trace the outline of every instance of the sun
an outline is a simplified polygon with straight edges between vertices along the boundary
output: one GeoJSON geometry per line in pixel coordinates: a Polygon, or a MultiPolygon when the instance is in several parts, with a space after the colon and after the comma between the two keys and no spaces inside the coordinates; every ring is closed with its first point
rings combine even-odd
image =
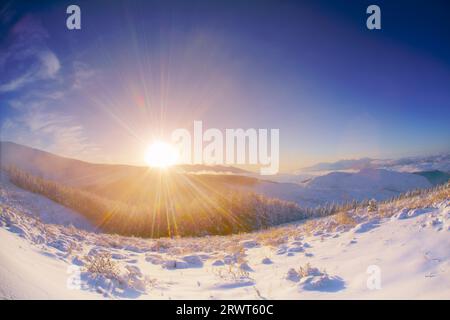
{"type": "Polygon", "coordinates": [[[155,141],[148,147],[145,153],[145,161],[147,165],[151,167],[166,168],[171,166],[177,163],[179,155],[177,149],[171,145],[167,143],[160,141],[155,141]]]}

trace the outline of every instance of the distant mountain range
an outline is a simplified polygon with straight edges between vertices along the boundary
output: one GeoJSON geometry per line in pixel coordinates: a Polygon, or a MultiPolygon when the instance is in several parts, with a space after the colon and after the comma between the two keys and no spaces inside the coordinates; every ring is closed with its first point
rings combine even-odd
{"type": "MultiPolygon", "coordinates": [[[[440,171],[399,172],[391,168],[430,168],[448,166],[449,155],[415,159],[387,160],[381,165],[381,160],[365,159],[341,161],[329,164],[320,164],[307,168],[311,171],[315,170],[316,175],[287,175],[282,178],[300,178],[303,180],[291,182],[268,180],[269,176],[258,176],[247,171],[236,168],[224,166],[189,165],[177,166],[173,169],[172,177],[174,192],[185,195],[196,189],[208,194],[212,192],[224,192],[228,190],[239,190],[252,191],[267,196],[295,202],[306,207],[313,207],[332,202],[339,203],[370,198],[385,199],[416,188],[425,188],[448,181],[448,173],[440,171]],[[342,172],[338,170],[348,170],[351,172],[342,172]]],[[[0,155],[1,165],[5,167],[12,165],[34,175],[93,192],[116,200],[127,201],[140,201],[157,192],[158,179],[157,170],[144,167],[125,165],[95,164],[58,156],[44,151],[9,142],[1,142],[0,155]]]]}
{"type": "Polygon", "coordinates": [[[450,179],[450,174],[446,172],[444,172],[437,170],[431,170],[433,171],[429,171],[413,172],[416,174],[425,177],[431,184],[436,185],[440,185],[445,183],[449,181],[450,179]]]}
{"type": "Polygon", "coordinates": [[[303,183],[258,183],[252,188],[256,191],[266,195],[293,201],[310,207],[319,206],[324,204],[333,202],[337,203],[350,202],[354,200],[374,199],[379,200],[387,199],[410,190],[421,188],[428,188],[433,185],[426,177],[411,173],[380,169],[363,169],[357,172],[333,172],[320,176],[314,177],[303,183]]]}
{"type": "Polygon", "coordinates": [[[341,160],[336,162],[326,163],[318,163],[318,164],[300,169],[297,173],[328,171],[358,170],[365,169],[388,169],[396,171],[408,172],[427,171],[437,170],[445,172],[450,172],[450,154],[438,154],[440,155],[417,157],[409,157],[397,159],[378,159],[364,158],[352,160],[341,160]]]}
{"type": "MultiPolygon", "coordinates": [[[[14,166],[38,176],[44,178],[62,182],[73,185],[82,185],[97,182],[104,179],[108,180],[133,175],[140,175],[157,170],[144,166],[139,166],[115,164],[96,164],[60,156],[44,151],[11,142],[0,142],[0,164],[3,166],[14,166]]],[[[222,174],[245,175],[250,172],[235,167],[218,165],[214,166],[202,165],[186,165],[175,166],[176,173],[195,174],[222,174]]]]}

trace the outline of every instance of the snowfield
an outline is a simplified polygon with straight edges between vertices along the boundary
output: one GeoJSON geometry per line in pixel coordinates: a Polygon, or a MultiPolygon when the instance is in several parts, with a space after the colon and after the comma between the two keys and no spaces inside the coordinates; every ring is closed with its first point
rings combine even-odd
{"type": "Polygon", "coordinates": [[[2,180],[0,190],[0,298],[9,299],[434,299],[450,299],[450,200],[447,186],[444,199],[437,197],[432,193],[404,199],[381,205],[373,212],[363,209],[328,217],[280,226],[257,232],[237,235],[171,239],[144,239],[95,233],[93,228],[77,214],[49,200],[22,190],[2,180]]]}

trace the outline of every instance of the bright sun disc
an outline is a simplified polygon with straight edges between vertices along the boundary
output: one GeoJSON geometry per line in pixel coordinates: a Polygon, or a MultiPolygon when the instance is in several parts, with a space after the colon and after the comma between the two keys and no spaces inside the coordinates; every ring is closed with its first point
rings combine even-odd
{"type": "Polygon", "coordinates": [[[160,141],[156,141],[148,147],[145,156],[145,160],[147,164],[152,167],[166,168],[173,165],[177,163],[178,157],[178,152],[174,147],[167,143],[160,141]]]}

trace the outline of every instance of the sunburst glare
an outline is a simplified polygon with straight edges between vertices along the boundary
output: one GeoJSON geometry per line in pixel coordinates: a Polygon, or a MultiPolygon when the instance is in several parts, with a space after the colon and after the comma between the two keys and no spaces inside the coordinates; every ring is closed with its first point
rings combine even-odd
{"type": "Polygon", "coordinates": [[[154,141],[147,149],[145,155],[145,161],[148,166],[153,167],[162,168],[166,168],[175,165],[177,162],[179,157],[177,149],[171,145],[165,142],[161,141],[154,141]]]}

